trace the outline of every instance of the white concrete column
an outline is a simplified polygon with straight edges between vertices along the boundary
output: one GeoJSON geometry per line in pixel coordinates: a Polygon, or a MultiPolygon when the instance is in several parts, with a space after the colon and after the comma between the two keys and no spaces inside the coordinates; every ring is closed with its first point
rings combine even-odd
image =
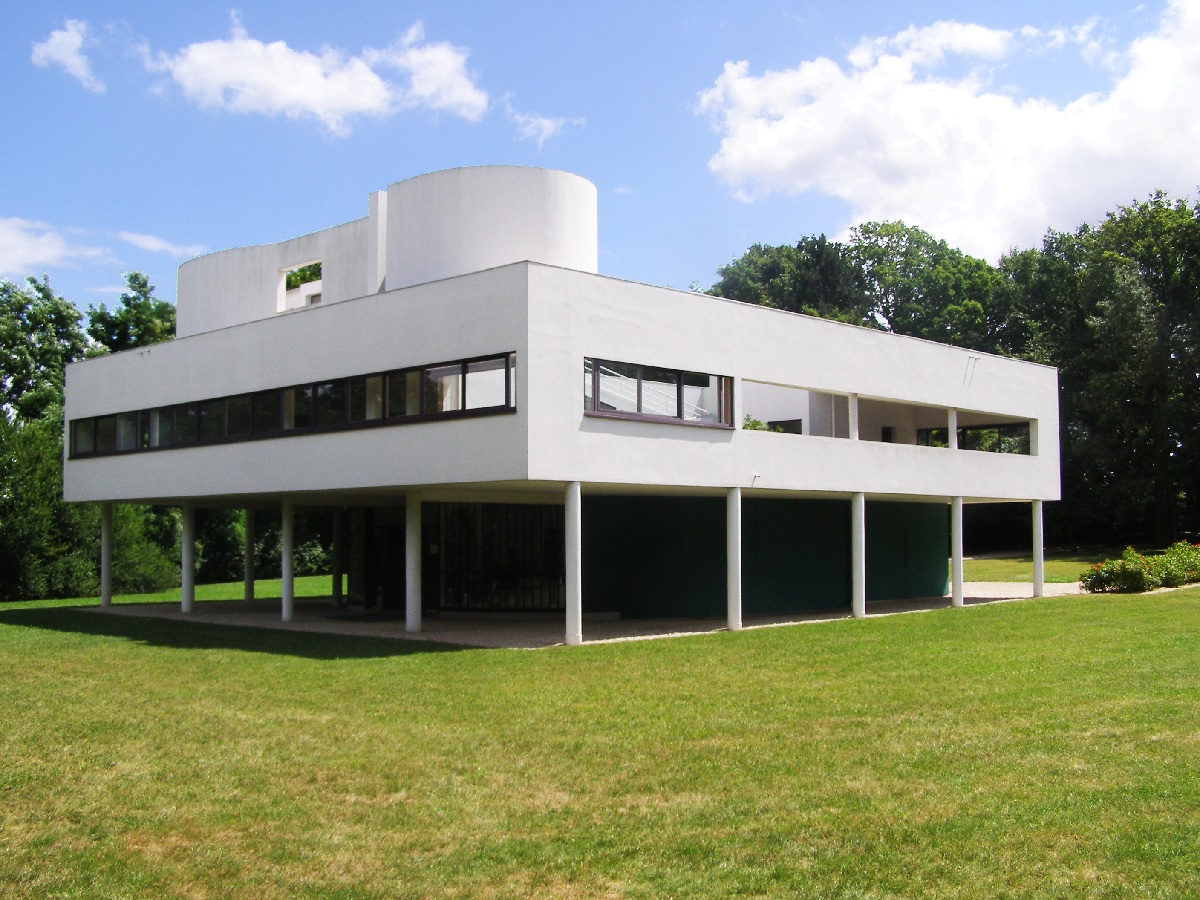
{"type": "Polygon", "coordinates": [[[953,408],[947,410],[948,447],[951,449],[958,449],[957,420],[957,410],[953,408]]]}
{"type": "Polygon", "coordinates": [[[334,508],[332,515],[332,586],[331,595],[333,606],[338,607],[343,606],[344,546],[344,531],[343,527],[344,511],[340,508],[334,508]]]}
{"type": "Polygon", "coordinates": [[[964,606],[963,589],[963,499],[960,495],[952,498],[951,507],[951,555],[952,606],[957,607],[964,606]]]}
{"type": "Polygon", "coordinates": [[[113,504],[105,502],[100,505],[100,606],[113,606],[113,504]]]}
{"type": "Polygon", "coordinates": [[[1032,532],[1033,590],[1033,597],[1041,597],[1045,595],[1044,564],[1043,502],[1039,500],[1032,500],[1032,532]]]}
{"type": "Polygon", "coordinates": [[[185,503],[182,508],[181,567],[181,613],[188,614],[193,613],[195,596],[195,543],[196,539],[195,518],[195,508],[191,503],[185,503]]]}
{"type": "Polygon", "coordinates": [[[851,542],[852,612],[855,618],[865,618],[866,590],[866,533],[865,510],[865,494],[860,491],[852,495],[851,508],[851,542]]]}
{"type": "Polygon", "coordinates": [[[412,492],[406,499],[405,572],[405,598],[406,631],[410,633],[420,633],[422,625],[422,502],[419,494],[412,492]]]}
{"type": "Polygon", "coordinates": [[[102,608],[110,606],[112,598],[113,506],[112,502],[102,502],[101,507],[100,523],[101,527],[100,568],[100,600],[102,608]]]}
{"type": "Polygon", "coordinates": [[[582,645],[582,573],[581,569],[582,547],[582,511],[581,486],[579,482],[569,482],[565,492],[565,580],[566,632],[565,641],[567,645],[582,645]]]}
{"type": "Polygon", "coordinates": [[[293,503],[290,498],[284,498],[281,507],[281,617],[284,622],[292,622],[294,615],[294,512],[293,503]]]}
{"type": "Polygon", "coordinates": [[[850,394],[848,397],[848,438],[852,440],[859,440],[859,408],[858,401],[859,399],[857,394],[850,394]]]}
{"type": "Polygon", "coordinates": [[[244,511],[244,536],[243,557],[244,579],[244,601],[253,601],[255,594],[254,555],[255,545],[255,514],[253,509],[247,507],[244,511]]]}
{"type": "Polygon", "coordinates": [[[742,536],[741,513],[741,488],[735,487],[727,491],[727,628],[732,631],[742,630],[742,536]]]}

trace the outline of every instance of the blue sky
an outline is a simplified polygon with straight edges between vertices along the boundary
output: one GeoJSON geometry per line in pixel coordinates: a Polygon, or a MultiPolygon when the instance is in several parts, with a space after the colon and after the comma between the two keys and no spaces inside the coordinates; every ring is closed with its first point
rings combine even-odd
{"type": "Polygon", "coordinates": [[[0,164],[0,278],[48,273],[56,290],[82,306],[112,300],[127,270],[147,271],[163,297],[174,299],[176,266],[195,252],[281,240],[366,215],[367,193],[412,175],[453,166],[501,163],[561,168],[587,177],[599,188],[601,272],[680,288],[715,281],[715,270],[755,242],[784,243],[818,232],[839,238],[858,221],[900,218],[994,262],[1008,247],[1036,245],[1047,227],[1071,228],[1160,187],[1194,200],[1200,180],[1200,4],[1195,0],[1129,2],[735,2],[578,4],[245,2],[238,5],[3,1],[0,36],[0,109],[9,128],[0,164]]]}

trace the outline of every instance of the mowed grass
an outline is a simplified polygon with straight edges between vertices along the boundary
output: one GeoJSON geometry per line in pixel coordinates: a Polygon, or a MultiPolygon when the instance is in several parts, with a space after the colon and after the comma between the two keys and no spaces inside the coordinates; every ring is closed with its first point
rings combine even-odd
{"type": "Polygon", "coordinates": [[[1200,886],[1200,589],[1147,596],[1070,597],[665,640],[532,651],[454,650],[429,645],[142,620],[18,604],[0,606],[0,895],[7,897],[732,896],[1197,896],[1200,886]]]}
{"type": "MultiPolygon", "coordinates": [[[[1000,557],[977,557],[964,559],[964,579],[968,581],[1001,582],[1021,582],[1032,583],[1032,556],[1027,553],[1000,557]]],[[[1086,568],[1107,558],[1119,557],[1123,548],[1100,548],[1096,549],[1046,553],[1044,559],[1044,574],[1046,582],[1059,583],[1078,582],[1086,568]]]]}

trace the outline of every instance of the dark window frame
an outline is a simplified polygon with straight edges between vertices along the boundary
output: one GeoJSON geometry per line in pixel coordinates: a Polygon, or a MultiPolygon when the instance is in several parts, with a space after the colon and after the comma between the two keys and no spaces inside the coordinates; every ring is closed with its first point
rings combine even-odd
{"type": "Polygon", "coordinates": [[[177,449],[393,426],[511,414],[518,412],[513,386],[518,353],[507,352],[365,373],[189,401],[181,403],[72,419],[68,425],[72,440],[68,459],[82,459],[177,449]],[[461,408],[443,412],[425,410],[424,377],[429,370],[458,367],[463,405],[466,401],[466,377],[469,364],[499,360],[505,369],[504,401],[498,405],[468,409],[461,408]],[[103,451],[79,452],[75,435],[80,427],[90,422],[94,436],[100,420],[111,420],[115,428],[116,416],[132,414],[136,416],[137,428],[133,449],[115,450],[103,451]],[[382,415],[374,419],[350,420],[350,385],[353,380],[381,378],[382,415]],[[404,384],[408,373],[417,373],[422,388],[420,413],[412,415],[388,416],[392,375],[400,375],[404,384]],[[311,397],[313,423],[307,426],[283,428],[283,392],[294,389],[308,390],[311,397]],[[340,422],[322,425],[317,422],[315,397],[317,386],[331,384],[340,385],[344,411],[340,422]],[[146,447],[139,446],[140,422],[155,411],[171,417],[171,443],[146,447]],[[251,397],[251,430],[249,434],[228,435],[228,400],[244,396],[251,397]],[[223,410],[222,437],[200,440],[199,410],[202,405],[220,402],[223,410]],[[180,410],[192,412],[196,435],[190,441],[180,441],[177,428],[178,414],[180,410]],[[260,413],[270,411],[260,409],[260,403],[272,394],[277,402],[276,425],[272,428],[261,428],[260,413]]]}
{"type": "Polygon", "coordinates": [[[636,363],[630,363],[601,357],[584,357],[584,373],[591,363],[591,408],[585,404],[584,417],[590,417],[686,425],[690,427],[714,428],[734,431],[734,416],[733,377],[729,376],[636,363]],[[637,412],[600,409],[600,373],[605,364],[614,364],[637,368],[636,400],[637,412]],[[641,412],[643,405],[643,376],[645,369],[674,372],[675,376],[676,392],[676,414],[672,416],[641,412]],[[717,422],[685,418],[684,392],[685,380],[688,375],[702,376],[716,379],[718,396],[717,403],[717,422]]]}

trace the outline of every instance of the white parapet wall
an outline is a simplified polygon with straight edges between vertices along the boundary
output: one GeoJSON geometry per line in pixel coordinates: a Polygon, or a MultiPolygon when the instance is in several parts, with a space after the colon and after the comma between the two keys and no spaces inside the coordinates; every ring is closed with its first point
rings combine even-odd
{"type": "Polygon", "coordinates": [[[582,177],[561,171],[521,167],[483,166],[447,170],[424,175],[391,185],[387,193],[387,288],[395,289],[526,260],[595,274],[598,263],[596,187],[582,177]]]}
{"type": "Polygon", "coordinates": [[[367,217],[282,242],[217,251],[184,263],[179,270],[177,301],[177,336],[184,337],[263,319],[305,304],[306,298],[285,296],[284,280],[289,270],[315,262],[322,263],[321,301],[322,305],[529,260],[595,274],[598,260],[596,187],[580,176],[555,170],[509,166],[482,166],[446,170],[410,178],[369,196],[367,217]]]}

